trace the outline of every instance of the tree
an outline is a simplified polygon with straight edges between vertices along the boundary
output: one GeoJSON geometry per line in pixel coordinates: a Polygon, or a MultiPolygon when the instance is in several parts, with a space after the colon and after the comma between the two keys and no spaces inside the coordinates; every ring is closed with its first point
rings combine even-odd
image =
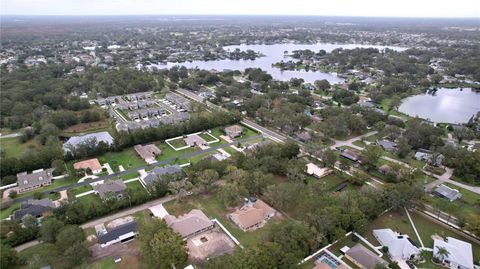
{"type": "Polygon", "coordinates": [[[40,229],[40,239],[44,242],[51,243],[55,243],[56,237],[56,236],[59,232],[64,226],[63,222],[60,221],[55,218],[47,218],[47,219],[43,221],[41,226],[40,229]]]}
{"type": "Polygon", "coordinates": [[[163,269],[169,269],[173,266],[181,269],[188,259],[188,255],[186,251],[186,244],[179,235],[166,225],[162,220],[153,219],[146,222],[140,226],[140,239],[142,252],[147,263],[153,267],[163,269]]]}
{"type": "Polygon", "coordinates": [[[19,263],[19,259],[17,255],[17,252],[8,245],[2,243],[1,245],[0,243],[0,268],[15,268],[19,263]]]}
{"type": "Polygon", "coordinates": [[[90,252],[83,242],[78,242],[73,245],[69,246],[68,248],[64,250],[59,260],[60,264],[61,264],[60,268],[74,268],[84,263],[90,255],[90,252]]]}
{"type": "Polygon", "coordinates": [[[18,194],[16,190],[11,190],[8,195],[8,197],[12,199],[16,198],[18,194]]]}
{"type": "Polygon", "coordinates": [[[57,175],[61,175],[65,173],[66,171],[66,169],[65,164],[63,160],[55,159],[57,160],[52,161],[51,166],[53,169],[54,167],[54,173],[57,175]]]}
{"type": "Polygon", "coordinates": [[[400,97],[395,95],[395,96],[392,97],[389,103],[389,110],[393,110],[398,108],[400,106],[401,102],[401,101],[400,97]]]}
{"type": "Polygon", "coordinates": [[[219,198],[226,207],[231,207],[236,205],[243,200],[242,199],[242,198],[247,196],[248,195],[248,191],[241,185],[237,183],[228,183],[223,185],[222,184],[219,194],[219,198]]]}
{"type": "Polygon", "coordinates": [[[323,80],[316,80],[314,83],[317,89],[323,91],[328,90],[331,86],[329,82],[325,79],[321,79],[323,80]]]}
{"type": "Polygon", "coordinates": [[[321,153],[321,157],[320,157],[327,167],[332,168],[334,167],[336,160],[337,162],[337,157],[334,151],[330,149],[326,149],[321,153]]]}
{"type": "Polygon", "coordinates": [[[450,254],[448,250],[445,247],[437,246],[437,251],[436,256],[442,261],[446,258],[448,258],[449,254],[450,254]]]}
{"type": "Polygon", "coordinates": [[[367,170],[370,170],[375,168],[378,161],[382,155],[383,152],[380,146],[376,145],[367,145],[362,153],[362,163],[366,165],[367,166],[367,170]]]}
{"type": "Polygon", "coordinates": [[[471,214],[467,216],[465,220],[466,224],[466,229],[468,230],[477,236],[480,236],[480,217],[479,215],[471,214]]]}
{"type": "Polygon", "coordinates": [[[209,188],[212,184],[213,183],[219,179],[219,175],[218,172],[212,169],[207,169],[203,171],[202,171],[198,174],[197,179],[198,183],[203,186],[204,190],[204,193],[208,193],[209,188]]]}
{"type": "Polygon", "coordinates": [[[475,132],[472,130],[468,128],[464,127],[460,127],[458,128],[454,128],[453,133],[453,135],[457,138],[459,143],[460,143],[464,140],[469,140],[474,138],[475,136],[475,132]]]}
{"type": "Polygon", "coordinates": [[[68,247],[72,246],[78,243],[83,243],[85,240],[85,234],[83,229],[76,225],[68,225],[64,227],[60,230],[60,231],[56,237],[56,245],[57,249],[61,252],[65,251],[68,247]]]}

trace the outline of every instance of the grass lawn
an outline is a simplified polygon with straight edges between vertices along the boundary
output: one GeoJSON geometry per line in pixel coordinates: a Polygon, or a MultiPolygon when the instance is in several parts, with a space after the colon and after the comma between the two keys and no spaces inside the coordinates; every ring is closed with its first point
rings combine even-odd
{"type": "Polygon", "coordinates": [[[141,192],[145,193],[146,196],[147,194],[147,193],[145,189],[138,179],[137,181],[130,182],[126,184],[128,189],[129,188],[135,190],[137,192],[141,192]]]}
{"type": "Polygon", "coordinates": [[[41,148],[42,147],[41,145],[37,143],[35,139],[30,140],[25,143],[20,143],[17,137],[13,138],[4,138],[0,139],[0,147],[1,151],[5,151],[5,156],[8,157],[18,157],[22,155],[30,150],[37,150],[41,148]]]}
{"type": "Polygon", "coordinates": [[[19,257],[27,261],[27,265],[18,268],[40,268],[44,266],[50,265],[54,268],[56,268],[56,262],[58,261],[59,257],[56,247],[53,244],[44,243],[37,245],[24,250],[19,253],[19,257]]]}
{"type": "Polygon", "coordinates": [[[197,148],[190,147],[183,150],[177,151],[176,151],[167,144],[166,143],[157,144],[157,146],[162,150],[162,154],[156,158],[158,160],[157,161],[166,159],[178,157],[184,154],[185,154],[197,151],[199,149],[197,148]]]}
{"type": "Polygon", "coordinates": [[[21,204],[19,203],[15,203],[9,207],[1,210],[0,213],[0,220],[2,220],[8,217],[14,213],[12,212],[19,208],[21,204]]]}
{"type": "Polygon", "coordinates": [[[72,189],[71,189],[68,191],[71,196],[74,196],[79,194],[82,193],[93,190],[92,186],[89,184],[87,185],[86,185],[72,189]]]}
{"type": "MultiPolygon", "coordinates": [[[[216,140],[215,138],[208,134],[204,133],[199,133],[201,134],[197,134],[202,138],[208,143],[208,142],[212,142],[216,140]]],[[[220,139],[219,143],[221,141],[220,139]]]]}
{"type": "Polygon", "coordinates": [[[183,137],[181,137],[173,140],[169,140],[168,143],[170,143],[173,147],[178,149],[179,148],[187,146],[186,142],[185,142],[183,137]]]}
{"type": "Polygon", "coordinates": [[[138,177],[139,177],[139,173],[137,172],[134,172],[130,173],[113,178],[114,180],[119,179],[123,180],[123,181],[131,179],[138,177]]]}
{"type": "Polygon", "coordinates": [[[94,194],[88,194],[90,195],[86,195],[79,198],[77,198],[80,202],[85,204],[86,205],[93,205],[102,206],[102,201],[100,197],[98,195],[94,194]]]}
{"type": "Polygon", "coordinates": [[[416,226],[417,230],[425,245],[425,247],[433,248],[433,240],[431,237],[431,235],[437,234],[443,237],[447,237],[448,236],[452,237],[471,243],[472,247],[474,260],[478,261],[480,258],[480,245],[478,245],[459,234],[423,216],[416,212],[412,212],[411,215],[412,219],[416,226]]]}
{"type": "Polygon", "coordinates": [[[238,153],[238,151],[237,151],[231,147],[226,147],[222,149],[224,150],[230,154],[233,155],[238,153]]]}
{"type": "Polygon", "coordinates": [[[203,210],[208,217],[218,219],[239,241],[243,246],[248,247],[252,246],[262,241],[262,239],[266,234],[274,223],[280,222],[284,220],[274,219],[269,221],[265,226],[254,231],[246,232],[243,231],[227,218],[227,214],[233,211],[235,209],[228,210],[219,200],[215,195],[197,195],[183,199],[179,202],[173,201],[163,204],[169,213],[177,216],[188,212],[192,209],[197,208],[203,210]]]}
{"type": "Polygon", "coordinates": [[[366,144],[360,140],[357,140],[353,142],[354,145],[365,148],[366,146],[366,144]]]}
{"type": "Polygon", "coordinates": [[[391,211],[387,212],[376,219],[370,224],[368,228],[366,233],[362,235],[374,245],[380,245],[373,235],[372,230],[376,229],[380,229],[389,228],[396,232],[409,235],[412,240],[420,247],[420,243],[416,236],[412,227],[404,210],[400,210],[398,211],[391,211]]]}
{"type": "Polygon", "coordinates": [[[123,116],[124,119],[128,121],[132,121],[131,120],[128,116],[127,113],[126,113],[120,109],[115,109],[116,113],[117,112],[122,116],[123,116]]]}
{"type": "Polygon", "coordinates": [[[121,165],[126,169],[135,168],[146,164],[145,163],[144,160],[139,157],[132,147],[119,152],[108,152],[101,156],[99,158],[100,163],[109,163],[112,169],[116,172],[120,171],[119,170],[118,166],[121,165]]]}
{"type": "Polygon", "coordinates": [[[99,131],[108,130],[111,128],[111,124],[109,120],[105,119],[106,120],[101,121],[86,123],[80,123],[69,127],[63,130],[63,133],[68,135],[72,135],[80,133],[99,132],[99,131]]]}
{"type": "Polygon", "coordinates": [[[331,174],[326,176],[320,179],[314,179],[317,180],[324,181],[326,190],[333,191],[337,185],[338,185],[344,181],[346,181],[341,177],[339,176],[334,173],[331,174]]]}

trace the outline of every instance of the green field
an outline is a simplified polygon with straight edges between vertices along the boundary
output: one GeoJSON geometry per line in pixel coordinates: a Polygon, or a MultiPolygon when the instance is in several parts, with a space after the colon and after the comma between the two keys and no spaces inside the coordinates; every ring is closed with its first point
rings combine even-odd
{"type": "Polygon", "coordinates": [[[130,182],[126,184],[127,186],[127,188],[135,190],[137,192],[144,192],[146,196],[147,195],[146,191],[142,184],[138,180],[136,181],[130,182]]]}
{"type": "Polygon", "coordinates": [[[37,150],[41,148],[42,146],[37,143],[35,139],[29,140],[28,142],[24,143],[20,143],[17,137],[14,138],[4,138],[0,139],[0,150],[5,152],[5,156],[8,157],[18,157],[22,155],[30,150],[37,150]]]}
{"type": "MultiPolygon", "coordinates": [[[[201,134],[197,134],[202,138],[208,143],[215,141],[216,139],[210,135],[205,133],[199,133],[201,134]]],[[[222,141],[221,139],[219,142],[222,141]]]]}
{"type": "Polygon", "coordinates": [[[182,137],[172,140],[170,140],[167,142],[173,146],[173,147],[177,149],[180,148],[187,146],[186,142],[185,142],[183,137],[182,137]]]}
{"type": "Polygon", "coordinates": [[[109,163],[114,172],[118,172],[119,170],[118,166],[121,165],[126,169],[136,168],[145,164],[144,160],[139,157],[133,148],[129,148],[119,152],[108,152],[98,158],[101,164],[105,163],[109,163]]]}
{"type": "Polygon", "coordinates": [[[86,185],[72,189],[68,190],[69,194],[69,195],[73,196],[89,191],[93,190],[93,189],[89,183],[88,185],[86,185]]]}
{"type": "Polygon", "coordinates": [[[14,211],[19,208],[20,208],[20,203],[15,203],[9,207],[1,210],[0,213],[0,220],[2,220],[8,217],[13,214],[13,210],[14,211]]]}
{"type": "Polygon", "coordinates": [[[46,243],[41,244],[37,245],[24,250],[19,253],[19,257],[24,260],[27,261],[27,265],[18,268],[40,268],[44,266],[51,265],[54,269],[59,257],[56,246],[55,245],[46,243]]]}

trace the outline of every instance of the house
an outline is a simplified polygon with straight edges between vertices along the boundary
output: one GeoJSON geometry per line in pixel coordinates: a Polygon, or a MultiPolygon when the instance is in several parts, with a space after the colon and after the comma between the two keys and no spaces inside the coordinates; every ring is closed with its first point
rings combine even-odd
{"type": "Polygon", "coordinates": [[[340,156],[350,160],[354,162],[360,162],[361,155],[360,154],[358,151],[351,149],[347,149],[343,151],[342,152],[340,156]]]}
{"type": "Polygon", "coordinates": [[[142,180],[146,184],[144,185],[149,185],[153,183],[160,177],[164,175],[169,175],[178,174],[182,173],[182,169],[179,165],[175,164],[177,165],[169,165],[162,167],[156,167],[142,180]]]}
{"type": "Polygon", "coordinates": [[[13,212],[13,219],[16,220],[21,220],[25,217],[28,216],[32,216],[38,218],[43,216],[47,214],[52,211],[56,207],[55,203],[48,199],[43,199],[39,200],[29,200],[24,203],[21,204],[20,209],[17,210],[13,212]]]}
{"type": "Polygon", "coordinates": [[[433,154],[428,151],[429,150],[419,149],[415,154],[415,159],[420,161],[424,161],[430,164],[439,167],[437,166],[441,166],[444,158],[445,157],[441,154],[433,154]]]}
{"type": "Polygon", "coordinates": [[[442,261],[444,264],[451,268],[466,269],[474,269],[473,261],[472,244],[450,237],[446,237],[446,241],[439,239],[434,239],[433,256],[442,261]],[[443,256],[439,253],[439,249],[443,248],[448,251],[448,255],[443,256]]]}
{"type": "Polygon", "coordinates": [[[351,248],[345,253],[345,257],[356,265],[362,269],[372,269],[379,265],[387,266],[388,264],[386,261],[379,257],[373,252],[361,244],[357,244],[351,248]]]}
{"type": "Polygon", "coordinates": [[[307,173],[310,175],[312,175],[318,178],[321,178],[333,172],[331,169],[324,167],[325,168],[321,168],[316,165],[312,163],[309,163],[305,166],[307,166],[307,173]]]}
{"type": "Polygon", "coordinates": [[[365,100],[361,100],[357,103],[362,107],[367,108],[374,108],[376,107],[375,103],[374,103],[370,101],[365,100]]]}
{"type": "Polygon", "coordinates": [[[460,198],[461,198],[461,193],[457,190],[449,187],[443,184],[440,184],[432,193],[432,194],[445,199],[451,202],[452,202],[460,198]]]}
{"type": "Polygon", "coordinates": [[[241,126],[237,125],[231,125],[233,126],[226,127],[225,130],[226,135],[233,139],[234,138],[235,138],[242,135],[243,129],[241,126]]]}
{"type": "Polygon", "coordinates": [[[296,135],[299,140],[304,143],[305,143],[311,140],[311,136],[309,132],[305,131],[303,132],[301,132],[296,135]]]}
{"type": "Polygon", "coordinates": [[[98,143],[102,142],[109,146],[113,144],[113,138],[108,132],[104,131],[105,132],[100,132],[87,134],[79,136],[74,136],[69,138],[63,145],[63,149],[64,153],[68,153],[69,152],[73,149],[75,149],[80,146],[83,145],[95,142],[98,146],[98,143]]]}
{"type": "Polygon", "coordinates": [[[388,252],[392,258],[399,258],[405,260],[414,259],[419,257],[420,250],[408,236],[409,235],[403,235],[395,232],[390,229],[376,229],[378,230],[373,230],[373,234],[382,246],[388,247],[388,252]]]}
{"type": "Polygon", "coordinates": [[[395,143],[391,141],[387,140],[383,139],[385,140],[377,140],[377,144],[381,146],[385,151],[387,151],[391,152],[396,151],[397,147],[396,143],[395,143]]]}
{"type": "Polygon", "coordinates": [[[74,163],[73,166],[75,170],[90,169],[94,175],[102,172],[102,167],[98,159],[96,158],[92,159],[91,159],[78,162],[74,163]]]}
{"type": "Polygon", "coordinates": [[[229,218],[238,226],[244,231],[253,230],[257,228],[261,227],[271,218],[275,215],[276,211],[267,204],[261,200],[253,198],[254,199],[250,199],[247,203],[233,213],[229,214],[229,218]]]}
{"type": "Polygon", "coordinates": [[[162,151],[154,144],[150,144],[146,145],[135,145],[134,148],[138,155],[143,159],[149,164],[156,162],[156,161],[155,157],[161,154],[162,151]]]}
{"type": "Polygon", "coordinates": [[[208,145],[208,144],[203,138],[196,134],[192,134],[194,135],[190,135],[185,138],[184,137],[184,141],[188,146],[192,147],[199,146],[199,147],[208,145]]]}
{"type": "Polygon", "coordinates": [[[30,175],[26,172],[22,172],[17,174],[17,179],[18,193],[22,193],[28,191],[40,188],[44,186],[48,186],[52,184],[53,176],[52,174],[54,170],[53,168],[43,170],[45,169],[34,170],[30,175]]]}
{"type": "Polygon", "coordinates": [[[137,234],[137,221],[131,221],[126,223],[125,223],[115,227],[107,231],[107,230],[103,224],[99,225],[95,227],[100,245],[101,247],[105,247],[113,244],[121,242],[123,243],[132,240],[137,234]]]}
{"type": "Polygon", "coordinates": [[[215,224],[200,210],[194,209],[188,213],[177,218],[177,217],[170,215],[165,216],[164,219],[168,226],[176,232],[181,235],[183,239],[187,239],[196,235],[214,228],[215,224]]]}
{"type": "Polygon", "coordinates": [[[166,94],[165,99],[173,103],[178,107],[187,111],[189,111],[191,107],[190,102],[189,100],[177,94],[170,92],[166,94]]]}
{"type": "Polygon", "coordinates": [[[121,199],[123,198],[123,194],[127,187],[123,180],[106,180],[104,183],[95,185],[93,187],[94,191],[99,195],[102,200],[107,200],[113,197],[117,199],[121,199]]]}

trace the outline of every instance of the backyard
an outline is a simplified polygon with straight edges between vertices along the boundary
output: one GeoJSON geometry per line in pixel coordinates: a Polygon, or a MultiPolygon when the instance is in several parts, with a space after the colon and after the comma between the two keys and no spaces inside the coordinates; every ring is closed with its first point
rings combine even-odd
{"type": "Polygon", "coordinates": [[[42,147],[41,145],[37,143],[35,139],[30,140],[25,143],[20,143],[18,138],[4,138],[0,139],[0,150],[5,152],[5,156],[8,157],[18,157],[24,154],[25,153],[29,150],[37,150],[41,148],[42,147]]]}
{"type": "Polygon", "coordinates": [[[139,157],[132,147],[119,152],[108,152],[98,158],[101,164],[109,163],[114,172],[119,172],[119,165],[122,165],[126,169],[136,168],[145,164],[144,160],[139,157]]]}

